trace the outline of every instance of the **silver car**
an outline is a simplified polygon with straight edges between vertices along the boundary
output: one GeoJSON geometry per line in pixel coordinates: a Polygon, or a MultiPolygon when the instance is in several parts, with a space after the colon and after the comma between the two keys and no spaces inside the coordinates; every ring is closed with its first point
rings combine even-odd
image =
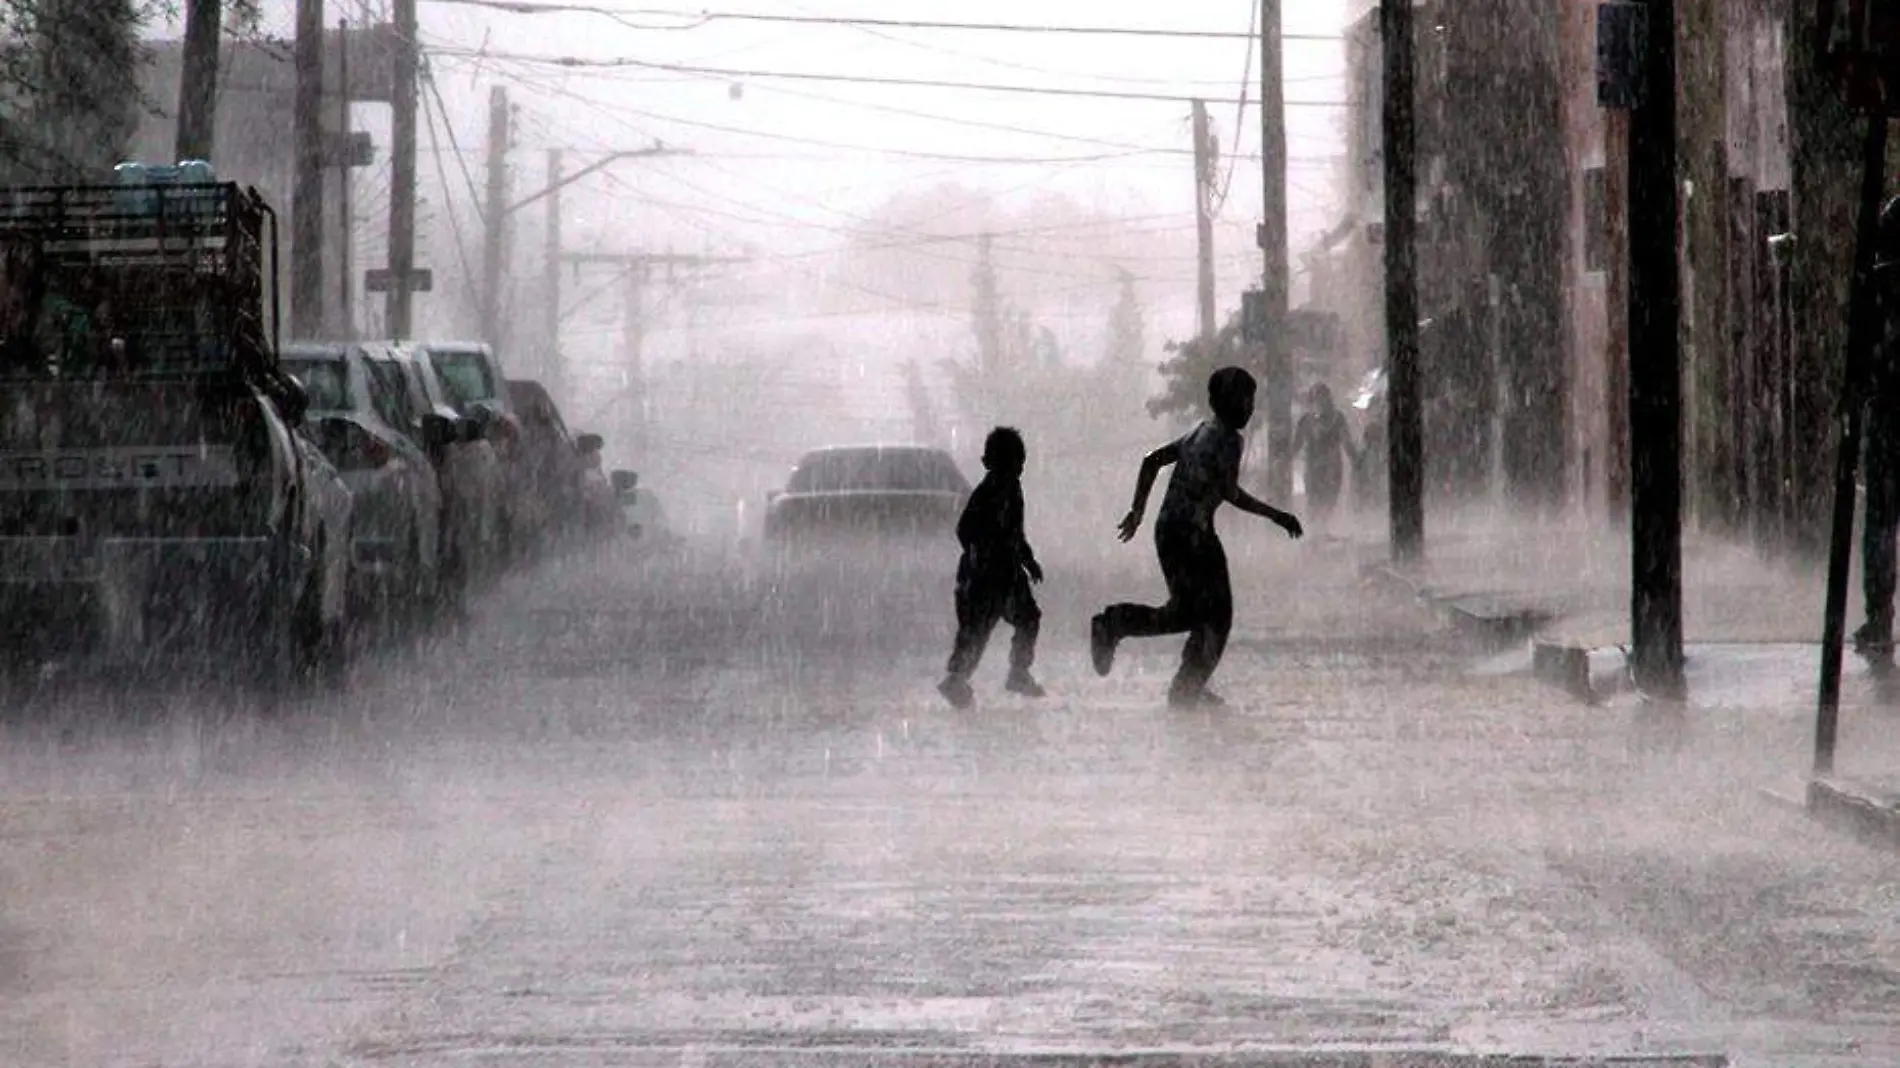
{"type": "Polygon", "coordinates": [[[370,372],[401,380],[403,415],[414,439],[424,446],[437,473],[444,499],[443,520],[446,549],[444,578],[453,594],[465,593],[470,585],[498,572],[504,563],[503,525],[507,475],[494,445],[487,438],[491,430],[479,420],[464,417],[452,402],[429,362],[412,343],[381,342],[362,344],[370,372]],[[431,438],[427,427],[454,427],[454,432],[431,438]]]}
{"type": "MultiPolygon", "coordinates": [[[[286,346],[281,357],[286,370],[302,382],[309,399],[308,421],[325,454],[337,468],[356,501],[351,536],[351,593],[358,604],[385,612],[408,612],[426,607],[436,599],[443,553],[442,490],[422,440],[429,434],[418,434],[402,397],[404,386],[400,376],[374,373],[363,348],[357,344],[304,342],[286,346]]],[[[449,420],[431,417],[440,421],[432,433],[445,439],[457,432],[449,420]]]]}

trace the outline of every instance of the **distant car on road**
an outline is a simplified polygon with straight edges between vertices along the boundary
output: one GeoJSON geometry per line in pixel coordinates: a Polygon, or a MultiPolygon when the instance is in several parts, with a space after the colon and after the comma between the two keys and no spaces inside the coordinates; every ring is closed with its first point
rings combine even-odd
{"type": "Polygon", "coordinates": [[[970,485],[948,452],[928,446],[894,445],[832,446],[806,453],[795,466],[784,489],[769,494],[764,526],[766,540],[779,543],[847,534],[883,536],[932,535],[953,529],[970,485]]]}

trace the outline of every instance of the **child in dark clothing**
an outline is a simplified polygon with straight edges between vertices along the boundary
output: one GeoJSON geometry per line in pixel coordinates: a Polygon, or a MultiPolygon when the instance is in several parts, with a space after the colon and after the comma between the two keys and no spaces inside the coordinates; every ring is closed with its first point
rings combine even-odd
{"type": "Polygon", "coordinates": [[[1091,620],[1091,653],[1097,674],[1108,675],[1120,639],[1188,632],[1181,663],[1169,693],[1172,706],[1222,703],[1205,686],[1222,655],[1232,623],[1233,603],[1227,560],[1214,526],[1214,513],[1223,502],[1272,521],[1296,539],[1304,532],[1297,517],[1257,500],[1239,486],[1238,477],[1243,445],[1241,433],[1254,412],[1256,386],[1253,377],[1241,368],[1229,367],[1216,371],[1209,380],[1209,406],[1214,416],[1180,439],[1153,451],[1142,462],[1133,504],[1118,528],[1122,541],[1131,540],[1141,524],[1148,496],[1162,466],[1175,465],[1155,526],[1155,541],[1170,600],[1163,607],[1113,604],[1091,620]]]}
{"type": "Polygon", "coordinates": [[[1006,690],[1035,698],[1045,693],[1030,674],[1041,616],[1029,584],[1042,581],[1044,575],[1024,534],[1024,505],[1020,480],[1026,461],[1026,447],[1018,430],[998,426],[987,436],[982,461],[987,473],[973,491],[957,524],[957,534],[963,550],[957,573],[955,601],[958,626],[954,648],[939,690],[954,707],[967,708],[974,700],[969,681],[985,650],[991,633],[998,621],[1007,621],[1014,628],[1006,690]]]}

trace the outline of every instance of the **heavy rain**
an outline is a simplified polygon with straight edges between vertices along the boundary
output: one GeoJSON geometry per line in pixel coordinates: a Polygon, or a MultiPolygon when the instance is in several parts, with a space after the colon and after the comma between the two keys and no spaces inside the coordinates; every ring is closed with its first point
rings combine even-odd
{"type": "Polygon", "coordinates": [[[336,1066],[1273,1066],[1277,1068],[1900,1065],[1900,689],[1892,636],[1900,475],[1900,215],[1887,123],[1900,92],[1900,23],[1855,0],[1110,0],[707,0],[9,0],[0,19],[0,1068],[336,1066]]]}

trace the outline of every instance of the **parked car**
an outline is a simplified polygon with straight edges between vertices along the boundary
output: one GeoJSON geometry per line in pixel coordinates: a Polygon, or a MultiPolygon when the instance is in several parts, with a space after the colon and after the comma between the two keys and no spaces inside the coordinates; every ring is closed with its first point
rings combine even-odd
{"type": "Polygon", "coordinates": [[[937,448],[905,445],[869,445],[822,448],[805,454],[794,467],[783,490],[769,494],[763,531],[768,541],[781,542],[849,533],[866,533],[879,536],[935,534],[952,529],[971,487],[949,454],[937,448]]]}
{"type": "Polygon", "coordinates": [[[495,573],[503,563],[502,523],[506,484],[501,460],[488,438],[489,428],[482,421],[462,415],[450,402],[430,363],[404,342],[381,342],[363,344],[367,371],[385,381],[400,408],[394,413],[427,453],[436,470],[442,494],[445,554],[440,578],[452,596],[461,596],[475,583],[495,573]]]}
{"type": "Polygon", "coordinates": [[[136,168],[121,171],[122,187],[77,186],[9,189],[0,229],[9,322],[0,323],[6,353],[0,360],[0,661],[17,668],[53,656],[149,665],[170,663],[180,651],[209,651],[223,664],[272,688],[342,658],[352,496],[310,436],[305,391],[282,370],[272,332],[276,277],[264,253],[275,216],[257,192],[230,183],[147,181],[136,168]],[[188,287],[171,281],[181,269],[200,281],[188,287]]]}
{"type": "Polygon", "coordinates": [[[449,442],[458,431],[448,418],[432,413],[422,414],[420,427],[405,401],[405,388],[399,374],[374,374],[362,345],[306,342],[287,346],[283,354],[284,367],[305,386],[314,435],[354,496],[352,595],[357,603],[388,613],[427,607],[436,599],[443,548],[443,499],[438,477],[424,441],[449,442]]]}
{"type": "Polygon", "coordinates": [[[521,422],[514,411],[499,358],[489,345],[475,342],[429,341],[413,345],[414,356],[429,368],[440,387],[441,397],[457,415],[478,420],[500,463],[503,479],[499,535],[502,560],[513,559],[526,544],[525,526],[529,522],[528,487],[532,475],[529,457],[524,453],[521,422]],[[524,527],[522,536],[517,537],[517,526],[524,527]]]}
{"type": "Polygon", "coordinates": [[[582,526],[583,483],[588,465],[576,438],[572,435],[551,396],[538,381],[511,379],[506,383],[510,401],[522,431],[521,454],[525,475],[517,488],[518,496],[516,514],[519,529],[529,540],[537,542],[564,535],[582,526]]]}

